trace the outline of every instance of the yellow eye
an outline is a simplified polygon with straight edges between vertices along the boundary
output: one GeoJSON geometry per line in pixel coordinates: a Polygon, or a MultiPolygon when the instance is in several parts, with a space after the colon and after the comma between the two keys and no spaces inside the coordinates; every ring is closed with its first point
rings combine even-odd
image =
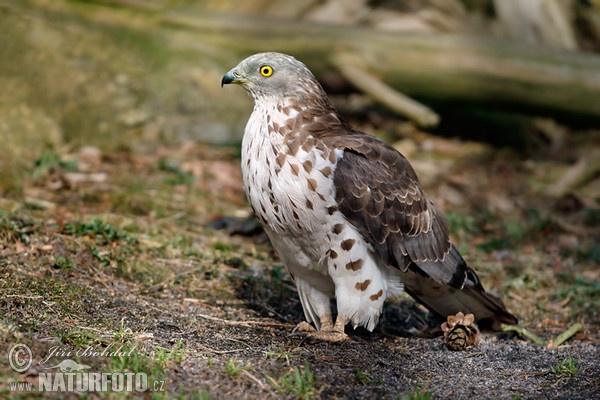
{"type": "Polygon", "coordinates": [[[265,77],[268,77],[272,75],[273,74],[273,70],[271,66],[267,65],[262,65],[259,70],[261,75],[265,77]]]}

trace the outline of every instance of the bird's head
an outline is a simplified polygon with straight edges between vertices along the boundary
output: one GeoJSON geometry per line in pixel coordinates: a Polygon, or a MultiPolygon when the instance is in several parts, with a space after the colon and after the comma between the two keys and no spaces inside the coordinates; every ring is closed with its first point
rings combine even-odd
{"type": "Polygon", "coordinates": [[[273,97],[281,99],[292,97],[299,99],[308,97],[326,98],[325,92],[314,76],[304,64],[289,55],[273,52],[255,54],[245,59],[223,76],[221,85],[235,83],[241,86],[257,100],[266,97],[273,97]]]}

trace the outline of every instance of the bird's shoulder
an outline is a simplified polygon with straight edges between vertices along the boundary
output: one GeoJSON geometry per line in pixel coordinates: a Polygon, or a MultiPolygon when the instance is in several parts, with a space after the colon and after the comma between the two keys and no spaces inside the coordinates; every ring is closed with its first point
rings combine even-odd
{"type": "Polygon", "coordinates": [[[337,207],[347,220],[357,228],[386,263],[405,269],[412,262],[442,260],[450,249],[448,222],[426,195],[410,162],[395,148],[382,140],[355,129],[343,121],[336,122],[336,116],[330,116],[323,122],[313,123],[313,131],[320,140],[339,153],[333,177],[337,207]]]}

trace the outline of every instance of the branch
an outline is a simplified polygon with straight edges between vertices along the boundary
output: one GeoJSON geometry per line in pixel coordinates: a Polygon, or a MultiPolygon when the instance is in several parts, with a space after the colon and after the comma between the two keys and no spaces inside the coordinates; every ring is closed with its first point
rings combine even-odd
{"type": "Polygon", "coordinates": [[[392,110],[414,121],[423,128],[436,127],[439,122],[439,117],[434,111],[387,85],[360,67],[356,60],[357,57],[345,53],[341,53],[333,56],[333,62],[343,76],[355,87],[392,110]]]}

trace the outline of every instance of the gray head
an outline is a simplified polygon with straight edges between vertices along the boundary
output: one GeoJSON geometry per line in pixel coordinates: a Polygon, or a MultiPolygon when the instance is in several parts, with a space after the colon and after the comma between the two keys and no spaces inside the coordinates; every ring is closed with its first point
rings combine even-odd
{"type": "Polygon", "coordinates": [[[327,102],[325,92],[314,76],[304,64],[289,55],[273,52],[254,54],[244,60],[222,77],[221,85],[233,83],[240,85],[253,96],[256,101],[266,97],[273,97],[279,99],[291,97],[301,101],[308,98],[313,99],[317,98],[327,102]]]}

